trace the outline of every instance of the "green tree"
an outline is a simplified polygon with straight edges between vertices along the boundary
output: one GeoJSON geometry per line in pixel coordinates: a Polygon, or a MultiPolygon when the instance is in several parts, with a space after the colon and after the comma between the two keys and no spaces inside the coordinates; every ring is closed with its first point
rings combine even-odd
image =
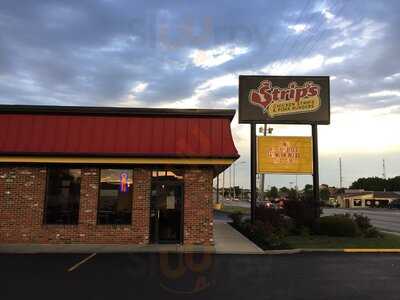
{"type": "Polygon", "coordinates": [[[267,197],[272,198],[274,199],[278,197],[279,195],[277,187],[273,186],[272,186],[270,190],[267,193],[267,197]]]}
{"type": "Polygon", "coordinates": [[[304,192],[312,192],[313,190],[313,185],[309,184],[306,184],[304,188],[304,192]]]}
{"type": "Polygon", "coordinates": [[[286,187],[281,187],[279,190],[279,194],[281,195],[285,195],[289,193],[289,189],[286,187]]]}
{"type": "Polygon", "coordinates": [[[375,177],[369,177],[365,178],[360,178],[351,184],[350,188],[353,189],[363,189],[369,191],[384,191],[387,187],[387,180],[383,178],[375,177]]]}
{"type": "Polygon", "coordinates": [[[321,189],[320,192],[320,200],[326,203],[327,202],[328,202],[330,196],[329,189],[323,188],[325,189],[321,189]]]}
{"type": "Polygon", "coordinates": [[[314,197],[313,194],[313,185],[309,184],[306,184],[304,190],[303,194],[304,200],[308,201],[312,201],[314,197]]]}
{"type": "Polygon", "coordinates": [[[386,190],[389,191],[400,191],[400,176],[395,176],[397,177],[389,178],[387,181],[386,190]]]}
{"type": "Polygon", "coordinates": [[[235,194],[237,198],[238,198],[241,193],[241,190],[240,186],[235,186],[234,189],[235,194]]]}
{"type": "Polygon", "coordinates": [[[352,189],[363,189],[369,191],[400,191],[400,176],[396,176],[396,177],[386,179],[378,177],[374,177],[360,178],[353,182],[351,186],[349,187],[352,189]]]}
{"type": "Polygon", "coordinates": [[[299,197],[298,193],[296,189],[291,188],[288,193],[288,200],[298,200],[299,198],[299,197]]]}

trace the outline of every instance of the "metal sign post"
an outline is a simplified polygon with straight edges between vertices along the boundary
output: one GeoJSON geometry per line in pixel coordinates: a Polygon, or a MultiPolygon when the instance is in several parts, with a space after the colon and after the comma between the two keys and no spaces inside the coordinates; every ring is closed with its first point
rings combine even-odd
{"type": "Polygon", "coordinates": [[[250,139],[251,141],[251,154],[250,152],[251,160],[251,169],[250,167],[251,179],[251,222],[253,223],[255,222],[256,204],[257,195],[256,184],[256,167],[257,163],[256,158],[257,157],[256,150],[256,125],[255,123],[251,123],[251,129],[250,133],[251,137],[250,139]]]}
{"type": "MultiPolygon", "coordinates": [[[[319,191],[319,171],[318,150],[318,137],[317,124],[312,124],[312,131],[313,151],[313,200],[319,203],[320,198],[319,191]]],[[[313,212],[317,215],[319,215],[318,211],[313,212]]]]}

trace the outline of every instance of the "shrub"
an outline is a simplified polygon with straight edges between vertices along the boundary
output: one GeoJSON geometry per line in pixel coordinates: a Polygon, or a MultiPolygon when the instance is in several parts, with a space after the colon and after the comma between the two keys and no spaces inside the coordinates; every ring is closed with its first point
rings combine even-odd
{"type": "Polygon", "coordinates": [[[256,210],[256,220],[260,221],[264,223],[269,224],[275,227],[278,227],[285,226],[287,222],[284,215],[278,210],[273,208],[263,207],[257,207],[256,210]]]}
{"type": "Polygon", "coordinates": [[[314,201],[298,200],[290,200],[285,202],[284,207],[284,213],[288,216],[292,218],[295,224],[296,228],[308,227],[310,229],[314,229],[320,215],[320,208],[318,203],[314,201]]]}
{"type": "Polygon", "coordinates": [[[370,223],[370,219],[368,217],[361,214],[353,214],[353,219],[357,225],[361,232],[364,237],[369,238],[379,238],[383,237],[383,236],[377,228],[376,228],[370,223]]]}
{"type": "Polygon", "coordinates": [[[383,236],[383,235],[378,229],[374,227],[371,227],[369,228],[363,233],[366,238],[382,238],[383,236]]]}
{"type": "Polygon", "coordinates": [[[274,228],[274,232],[278,232],[282,235],[286,235],[293,230],[293,223],[292,219],[284,215],[282,211],[274,208],[262,207],[256,207],[256,220],[274,228]]]}
{"type": "Polygon", "coordinates": [[[309,228],[304,226],[302,227],[298,230],[298,234],[303,237],[309,237],[311,233],[309,228]]]}
{"type": "Polygon", "coordinates": [[[257,221],[252,225],[249,221],[245,221],[239,229],[242,233],[259,246],[264,249],[287,249],[288,245],[283,241],[284,234],[283,236],[279,231],[276,231],[274,227],[267,223],[263,223],[262,221],[257,221]]]}
{"type": "Polygon", "coordinates": [[[354,213],[353,218],[361,232],[366,233],[369,229],[373,227],[370,222],[370,220],[368,217],[361,214],[355,214],[354,213]]]}
{"type": "Polygon", "coordinates": [[[321,217],[319,221],[319,233],[323,235],[334,236],[350,237],[354,237],[360,234],[359,228],[354,220],[350,217],[346,215],[335,215],[329,216],[321,217]]]}
{"type": "Polygon", "coordinates": [[[232,220],[234,227],[238,227],[240,226],[242,221],[243,215],[240,211],[238,211],[231,213],[229,216],[232,220]]]}

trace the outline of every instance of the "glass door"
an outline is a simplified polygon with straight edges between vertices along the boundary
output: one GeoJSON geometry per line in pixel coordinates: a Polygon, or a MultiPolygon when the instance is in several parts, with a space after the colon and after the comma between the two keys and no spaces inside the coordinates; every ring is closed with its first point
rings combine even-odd
{"type": "Polygon", "coordinates": [[[163,180],[160,178],[153,178],[152,182],[151,193],[150,222],[150,239],[152,243],[180,243],[182,240],[182,214],[183,192],[183,183],[169,180],[163,180]]]}

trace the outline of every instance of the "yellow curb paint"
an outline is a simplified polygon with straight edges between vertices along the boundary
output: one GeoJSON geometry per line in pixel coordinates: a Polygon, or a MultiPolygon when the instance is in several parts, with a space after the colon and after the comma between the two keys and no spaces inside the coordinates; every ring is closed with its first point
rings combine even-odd
{"type": "Polygon", "coordinates": [[[95,253],[92,254],[76,264],[67,270],[67,272],[71,272],[78,268],[78,267],[86,262],[92,258],[97,254],[95,253]]]}
{"type": "Polygon", "coordinates": [[[400,249],[343,249],[343,252],[352,253],[400,253],[400,249]]]}

